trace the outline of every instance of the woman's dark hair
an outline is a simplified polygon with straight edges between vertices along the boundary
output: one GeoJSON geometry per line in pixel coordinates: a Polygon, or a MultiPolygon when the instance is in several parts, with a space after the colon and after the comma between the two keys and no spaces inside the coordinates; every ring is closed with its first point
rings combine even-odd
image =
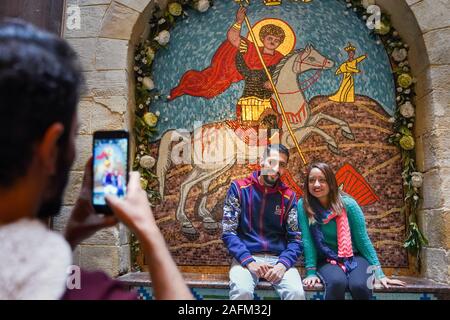
{"type": "Polygon", "coordinates": [[[62,150],[65,150],[79,98],[83,80],[81,70],[75,53],[66,41],[50,33],[41,30],[29,24],[17,19],[0,20],[0,187],[6,187],[11,185],[20,177],[25,175],[32,160],[33,148],[52,124],[59,122],[64,125],[64,133],[58,142],[62,150]]]}
{"type": "Polygon", "coordinates": [[[327,183],[329,187],[329,192],[328,196],[329,202],[329,207],[339,215],[341,214],[344,207],[342,200],[342,196],[345,195],[338,187],[334,172],[328,164],[320,162],[317,162],[312,164],[308,167],[306,177],[305,176],[304,189],[303,206],[308,216],[310,223],[314,221],[315,213],[312,207],[312,203],[316,198],[310,194],[309,189],[309,179],[311,171],[315,168],[319,169],[324,175],[327,183]]]}

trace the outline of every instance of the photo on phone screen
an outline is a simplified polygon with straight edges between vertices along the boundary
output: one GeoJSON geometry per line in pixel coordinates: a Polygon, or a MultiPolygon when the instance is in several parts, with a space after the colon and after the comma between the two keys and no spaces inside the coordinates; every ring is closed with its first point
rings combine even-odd
{"type": "Polygon", "coordinates": [[[128,163],[128,139],[124,137],[111,138],[103,137],[101,138],[94,138],[93,173],[93,202],[94,206],[106,206],[105,195],[114,195],[120,198],[124,197],[126,193],[128,163]]]}

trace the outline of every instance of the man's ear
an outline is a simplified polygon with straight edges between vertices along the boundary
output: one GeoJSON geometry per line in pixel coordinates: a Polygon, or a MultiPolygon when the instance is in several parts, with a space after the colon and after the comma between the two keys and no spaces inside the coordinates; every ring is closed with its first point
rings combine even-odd
{"type": "Polygon", "coordinates": [[[36,151],[37,156],[43,165],[48,174],[53,175],[56,171],[57,166],[56,162],[58,157],[58,140],[62,135],[64,131],[64,125],[58,122],[51,125],[46,131],[41,141],[37,146],[36,151]]]}

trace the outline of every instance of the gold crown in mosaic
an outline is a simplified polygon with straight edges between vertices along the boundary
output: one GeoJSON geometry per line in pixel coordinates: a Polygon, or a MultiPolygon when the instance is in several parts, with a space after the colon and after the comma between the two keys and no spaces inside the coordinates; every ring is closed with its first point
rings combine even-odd
{"type": "Polygon", "coordinates": [[[280,0],[264,0],[264,4],[267,6],[274,6],[279,5],[283,2],[280,0]]]}
{"type": "Polygon", "coordinates": [[[356,49],[349,41],[348,45],[343,49],[348,52],[351,51],[355,51],[356,49]]]}

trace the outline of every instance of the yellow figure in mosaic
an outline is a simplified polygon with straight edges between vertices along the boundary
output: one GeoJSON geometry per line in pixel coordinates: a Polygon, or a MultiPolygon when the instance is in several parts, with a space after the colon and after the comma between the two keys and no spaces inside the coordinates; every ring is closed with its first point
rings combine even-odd
{"type": "Polygon", "coordinates": [[[354,58],[355,53],[356,49],[350,42],[344,49],[348,54],[348,60],[342,64],[340,66],[336,71],[336,75],[343,74],[343,78],[339,90],[335,94],[329,97],[329,100],[337,102],[350,102],[350,103],[355,101],[354,84],[353,74],[361,72],[357,67],[357,64],[367,58],[367,54],[354,58]]]}
{"type": "MultiPolygon", "coordinates": [[[[264,0],[264,4],[267,6],[277,6],[282,4],[282,1],[280,0],[264,0]]],[[[308,3],[312,1],[313,0],[299,0],[304,3],[308,3]]],[[[239,0],[234,0],[239,3],[244,2],[240,0],[239,0]]],[[[249,1],[245,1],[248,5],[249,3],[249,1]]]]}

